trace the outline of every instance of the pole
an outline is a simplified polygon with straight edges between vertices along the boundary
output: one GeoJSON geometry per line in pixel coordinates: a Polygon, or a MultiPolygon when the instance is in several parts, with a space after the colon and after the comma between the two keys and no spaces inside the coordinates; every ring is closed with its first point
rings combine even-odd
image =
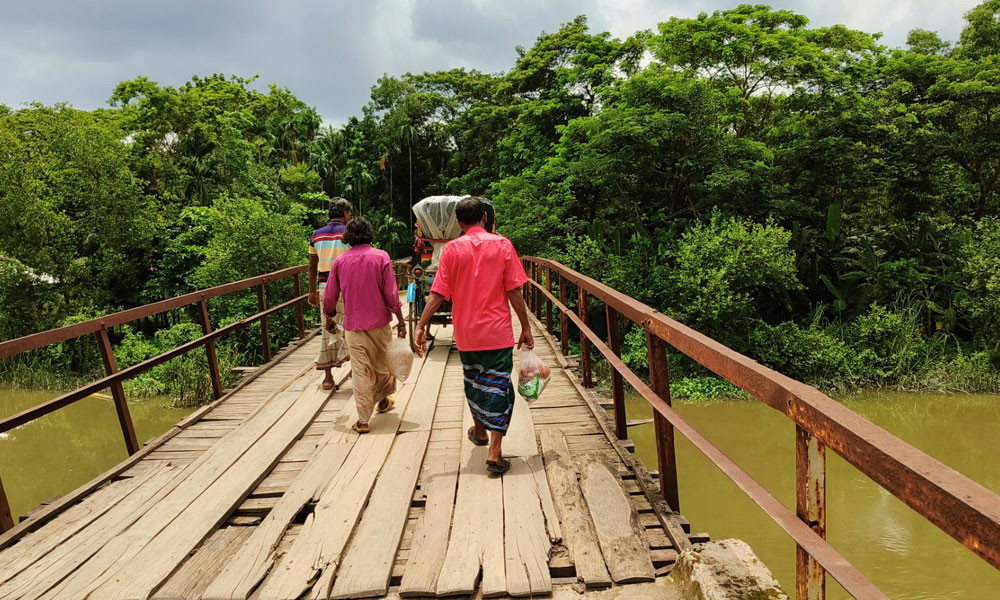
{"type": "MultiPolygon", "coordinates": [[[[614,408],[615,429],[617,437],[622,440],[628,438],[623,383],[622,375],[616,369],[612,368],[612,393],[614,408]]],[[[616,356],[621,357],[621,344],[618,312],[609,305],[606,305],[606,316],[609,342],[609,346],[616,356]]]]}
{"type": "MultiPolygon", "coordinates": [[[[272,358],[269,331],[268,317],[264,316],[261,320],[261,328],[263,344],[263,353],[265,362],[269,362],[272,358]]],[[[260,313],[265,311],[267,307],[265,283],[258,284],[258,305],[260,313]]]]}
{"type": "MultiPolygon", "coordinates": [[[[213,339],[206,342],[205,347],[213,390],[213,395],[217,399],[222,396],[222,388],[221,379],[216,350],[213,339]]],[[[202,298],[199,302],[199,314],[204,336],[212,332],[206,299],[202,298]]]]}
{"type": "MultiPolygon", "coordinates": [[[[805,429],[796,425],[796,512],[798,517],[809,526],[821,537],[825,539],[826,529],[825,493],[826,489],[826,457],[825,446],[805,429]]],[[[796,546],[796,598],[803,600],[825,600],[825,570],[800,546],[796,546]]]]}

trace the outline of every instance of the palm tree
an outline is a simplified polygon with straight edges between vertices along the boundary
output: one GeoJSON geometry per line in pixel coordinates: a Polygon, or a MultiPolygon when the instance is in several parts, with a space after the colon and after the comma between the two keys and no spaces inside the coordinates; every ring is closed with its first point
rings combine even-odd
{"type": "Polygon", "coordinates": [[[410,121],[406,121],[397,127],[397,139],[406,144],[408,152],[409,178],[409,223],[411,231],[413,227],[413,218],[412,214],[413,200],[412,160],[412,143],[417,133],[415,128],[410,121]]]}

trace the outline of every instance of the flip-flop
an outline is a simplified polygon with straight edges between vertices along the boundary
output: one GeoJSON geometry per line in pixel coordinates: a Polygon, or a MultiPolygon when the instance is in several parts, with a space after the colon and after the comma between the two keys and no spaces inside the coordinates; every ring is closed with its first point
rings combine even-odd
{"type": "Polygon", "coordinates": [[[396,401],[392,396],[387,396],[384,401],[386,404],[384,408],[381,401],[376,407],[376,413],[383,414],[390,411],[394,408],[396,401]]]}
{"type": "Polygon", "coordinates": [[[321,383],[321,389],[325,391],[333,390],[335,386],[335,382],[331,381],[327,382],[328,381],[325,381],[321,383]]]}
{"type": "Polygon", "coordinates": [[[370,432],[370,428],[368,424],[363,424],[359,422],[356,422],[351,429],[359,434],[366,434],[370,432]]]}
{"type": "Polygon", "coordinates": [[[476,428],[472,427],[467,431],[467,435],[470,441],[477,446],[485,446],[489,444],[489,440],[481,440],[475,436],[475,429],[476,428]]]}
{"type": "Polygon", "coordinates": [[[490,473],[497,474],[503,474],[507,472],[511,467],[511,463],[505,459],[501,457],[500,461],[499,463],[495,463],[488,460],[486,461],[487,469],[490,473]]]}

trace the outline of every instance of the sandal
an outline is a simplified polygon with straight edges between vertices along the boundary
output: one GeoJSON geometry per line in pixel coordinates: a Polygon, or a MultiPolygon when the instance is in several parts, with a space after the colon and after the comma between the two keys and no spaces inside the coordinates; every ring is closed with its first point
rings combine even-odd
{"type": "Polygon", "coordinates": [[[489,439],[483,440],[475,436],[475,427],[471,427],[467,432],[467,436],[470,441],[477,446],[485,446],[489,444],[489,439]]]}
{"type": "Polygon", "coordinates": [[[495,474],[503,474],[507,472],[511,467],[511,462],[501,457],[499,464],[488,460],[486,462],[488,472],[495,474]]]}
{"type": "Polygon", "coordinates": [[[368,424],[357,422],[350,428],[354,431],[359,434],[366,434],[370,432],[370,428],[368,424]]]}
{"type": "Polygon", "coordinates": [[[336,385],[334,381],[325,381],[321,383],[321,388],[323,391],[327,391],[332,390],[336,387],[336,385]]]}
{"type": "Polygon", "coordinates": [[[396,403],[395,399],[391,396],[387,396],[384,400],[380,401],[376,407],[376,412],[379,414],[383,414],[392,410],[396,403]],[[386,405],[383,408],[383,403],[386,405]]]}

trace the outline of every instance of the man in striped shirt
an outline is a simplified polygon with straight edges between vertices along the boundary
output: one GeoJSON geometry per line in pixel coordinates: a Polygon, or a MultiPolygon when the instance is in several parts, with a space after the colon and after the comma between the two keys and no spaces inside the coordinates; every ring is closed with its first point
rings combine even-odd
{"type": "MultiPolygon", "coordinates": [[[[342,239],[346,224],[351,220],[352,206],[348,200],[335,196],[329,203],[329,223],[312,234],[309,249],[309,288],[308,303],[314,307],[321,307],[320,300],[324,295],[328,276],[334,260],[350,248],[342,239]]],[[[320,352],[316,362],[316,369],[325,371],[326,376],[322,385],[323,390],[332,389],[335,385],[331,370],[341,365],[349,359],[342,326],[344,317],[344,310],[341,302],[338,307],[334,320],[338,326],[332,334],[323,324],[323,315],[321,315],[321,326],[322,336],[320,352]]]]}

